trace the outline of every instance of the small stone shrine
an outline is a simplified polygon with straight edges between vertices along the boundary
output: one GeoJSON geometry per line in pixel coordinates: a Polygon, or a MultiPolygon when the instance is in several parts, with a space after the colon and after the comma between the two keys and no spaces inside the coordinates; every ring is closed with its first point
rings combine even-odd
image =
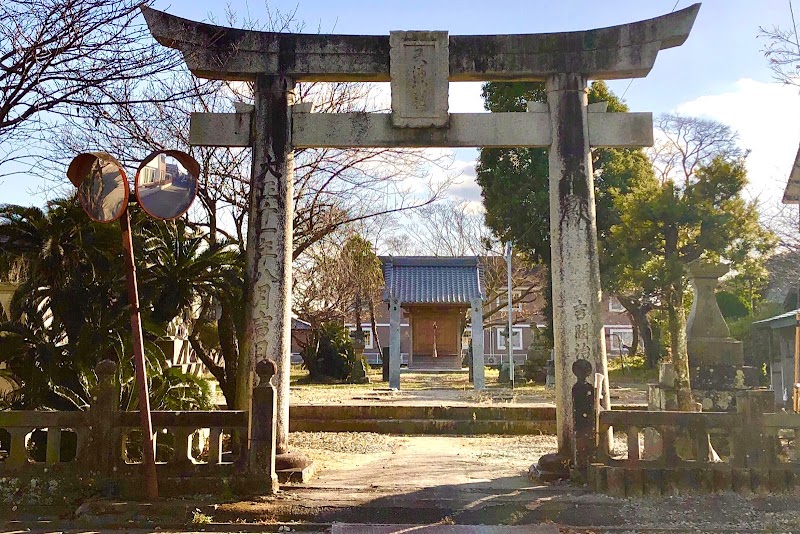
{"type": "MultiPolygon", "coordinates": [[[[737,401],[745,392],[760,389],[758,369],[744,364],[742,343],[731,337],[730,332],[716,301],[715,290],[719,278],[728,272],[729,265],[697,260],[688,265],[690,281],[694,290],[694,299],[687,323],[687,343],[692,391],[696,401],[702,405],[702,411],[725,412],[736,412],[737,401]]],[[[677,405],[672,363],[660,365],[659,383],[650,385],[648,399],[648,410],[675,410],[677,405]]],[[[772,396],[771,392],[763,389],[764,396],[772,396]]]]}

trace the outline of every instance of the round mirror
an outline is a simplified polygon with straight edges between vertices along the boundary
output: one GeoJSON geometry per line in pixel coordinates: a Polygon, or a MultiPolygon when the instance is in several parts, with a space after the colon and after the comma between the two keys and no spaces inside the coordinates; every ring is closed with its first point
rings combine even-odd
{"type": "Polygon", "coordinates": [[[135,189],[137,198],[142,208],[153,217],[165,220],[173,219],[182,215],[188,210],[196,195],[199,172],[199,164],[190,156],[184,152],[168,150],[151,154],[140,164],[135,181],[135,189]]]}
{"type": "Polygon", "coordinates": [[[91,219],[97,222],[107,223],[117,220],[124,212],[127,206],[129,191],[127,178],[120,163],[108,154],[100,153],[84,153],[75,157],[68,168],[67,175],[71,182],[78,187],[78,196],[80,204],[91,219]]]}

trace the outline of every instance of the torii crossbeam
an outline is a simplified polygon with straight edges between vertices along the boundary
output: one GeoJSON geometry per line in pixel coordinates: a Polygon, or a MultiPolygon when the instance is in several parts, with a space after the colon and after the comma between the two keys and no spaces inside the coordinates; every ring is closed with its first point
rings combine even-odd
{"type": "MultiPolygon", "coordinates": [[[[572,396],[574,362],[586,359],[593,371],[607,377],[602,319],[591,147],[639,147],[653,144],[652,119],[649,113],[601,113],[587,102],[587,80],[644,77],[653,67],[658,51],[681,45],[687,38],[700,7],[699,3],[680,11],[640,22],[587,31],[522,35],[448,36],[447,32],[410,31],[381,36],[320,35],[258,32],[197,23],[148,8],[141,8],[152,33],[161,44],[181,51],[190,70],[198,77],[255,82],[255,107],[235,114],[194,114],[190,141],[195,145],[253,147],[253,159],[247,251],[246,365],[241,376],[249,377],[257,360],[270,357],[278,363],[278,454],[287,452],[289,390],[293,148],[307,147],[463,147],[545,147],[549,148],[550,200],[558,441],[560,455],[581,467],[589,457],[576,440],[575,414],[572,396]],[[298,81],[391,81],[392,114],[316,114],[305,104],[293,105],[293,86],[298,81]],[[455,114],[448,113],[448,83],[453,81],[545,81],[548,102],[532,105],[529,113],[455,114]]],[[[390,386],[399,387],[399,346],[391,348],[390,386]]],[[[474,358],[476,388],[483,385],[483,354],[476,342],[474,358]]],[[[608,382],[606,378],[603,404],[608,408],[608,382]]],[[[473,317],[480,316],[473,305],[473,317]]]]}

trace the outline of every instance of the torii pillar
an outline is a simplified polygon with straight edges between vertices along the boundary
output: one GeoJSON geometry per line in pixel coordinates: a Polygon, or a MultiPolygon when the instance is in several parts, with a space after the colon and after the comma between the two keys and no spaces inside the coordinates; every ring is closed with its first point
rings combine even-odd
{"type": "MultiPolygon", "coordinates": [[[[652,116],[648,113],[599,113],[587,104],[587,80],[644,77],[651,69],[660,50],[681,45],[688,36],[700,6],[696,5],[656,18],[618,26],[578,32],[518,35],[450,36],[445,32],[392,32],[391,37],[268,33],[227,28],[189,21],[147,8],[142,9],[152,33],[161,44],[181,50],[191,71],[199,77],[257,82],[255,112],[192,115],[192,145],[253,147],[254,160],[248,250],[248,331],[246,372],[249,376],[257,358],[271,358],[278,364],[278,451],[284,450],[288,435],[289,304],[291,281],[291,148],[410,147],[544,147],[549,148],[552,265],[559,458],[569,465],[585,465],[587,457],[577,458],[572,392],[576,379],[571,369],[577,360],[583,377],[588,364],[605,378],[604,404],[608,407],[607,374],[602,326],[591,147],[646,147],[653,143],[652,116]],[[308,106],[291,106],[289,94],[293,81],[392,81],[392,114],[364,113],[344,114],[310,113],[308,106]],[[532,105],[529,113],[454,114],[446,108],[449,81],[545,81],[548,103],[532,105]]],[[[253,385],[246,377],[243,396],[253,385]]]]}
{"type": "Polygon", "coordinates": [[[603,324],[600,304],[602,297],[599,268],[593,170],[589,138],[587,77],[578,73],[561,73],[546,78],[546,90],[552,129],[552,142],[548,152],[553,320],[556,386],[556,407],[559,454],[577,464],[575,444],[576,440],[572,388],[577,380],[571,369],[578,359],[589,361],[595,373],[603,374],[604,393],[602,403],[605,409],[610,409],[603,324]]]}
{"type": "MultiPolygon", "coordinates": [[[[256,362],[266,359],[274,360],[277,369],[275,381],[277,399],[276,456],[288,454],[289,391],[291,362],[291,303],[293,240],[293,152],[291,144],[291,107],[294,102],[294,82],[290,77],[261,75],[255,79],[255,104],[252,114],[252,156],[245,281],[245,336],[240,351],[244,355],[237,370],[236,407],[248,406],[252,391],[256,362]]],[[[284,467],[278,459],[278,469],[284,467]]]]}

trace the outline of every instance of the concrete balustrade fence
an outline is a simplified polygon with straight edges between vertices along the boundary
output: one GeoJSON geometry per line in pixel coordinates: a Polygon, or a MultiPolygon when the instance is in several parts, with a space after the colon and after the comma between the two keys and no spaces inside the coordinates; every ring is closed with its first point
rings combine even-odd
{"type": "Polygon", "coordinates": [[[690,494],[734,491],[744,494],[756,493],[765,494],[800,490],[800,413],[765,413],[767,408],[759,402],[764,396],[744,397],[736,412],[724,412],[608,411],[600,413],[598,430],[600,436],[611,430],[616,436],[614,448],[609,448],[604,440],[599,440],[596,462],[589,466],[588,475],[591,489],[617,496],[690,494]]]}
{"type": "MultiPolygon", "coordinates": [[[[143,496],[144,478],[142,467],[141,435],[138,412],[117,412],[118,394],[113,380],[117,365],[105,360],[97,366],[98,383],[90,409],[82,412],[8,411],[0,413],[0,502],[9,500],[42,503],[79,499],[98,494],[111,497],[137,498],[143,496]]],[[[159,485],[162,495],[208,494],[212,493],[269,494],[278,489],[274,469],[274,439],[273,420],[275,392],[268,375],[260,375],[261,381],[253,397],[259,417],[251,422],[248,411],[152,411],[159,485]],[[263,437],[255,441],[250,438],[255,432],[263,437]]]]}

